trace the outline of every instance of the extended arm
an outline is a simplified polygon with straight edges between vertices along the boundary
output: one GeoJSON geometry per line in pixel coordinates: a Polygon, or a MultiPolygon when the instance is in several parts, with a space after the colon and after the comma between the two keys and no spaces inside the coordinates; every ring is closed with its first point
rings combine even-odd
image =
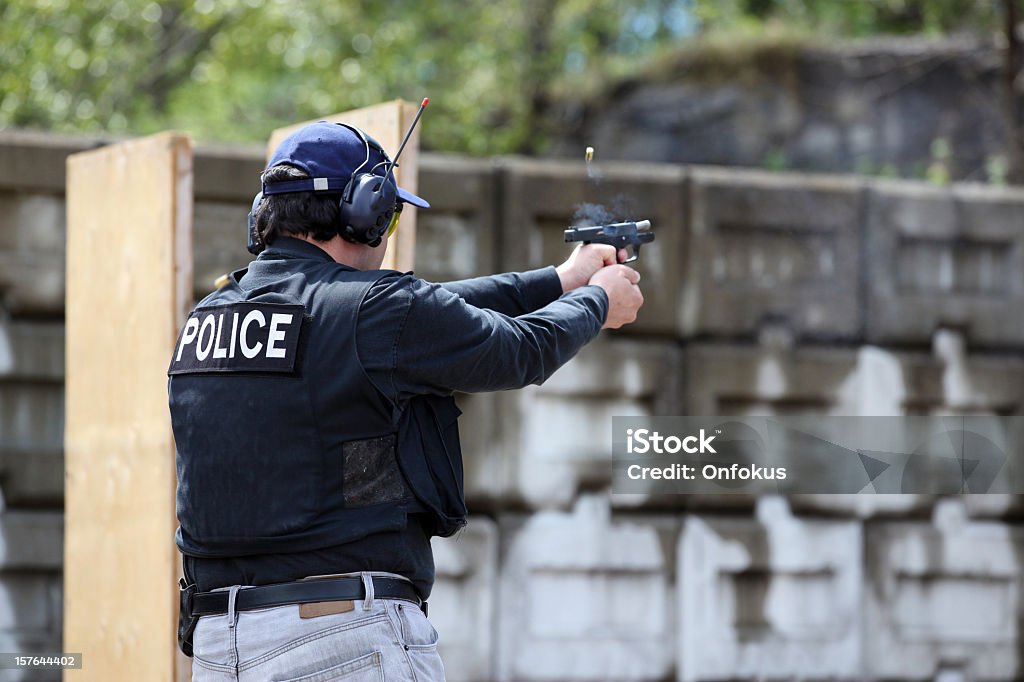
{"type": "Polygon", "coordinates": [[[515,317],[469,305],[465,300],[444,287],[404,275],[375,285],[361,307],[358,332],[359,356],[369,376],[383,393],[396,402],[423,393],[446,395],[456,391],[473,392],[509,389],[542,382],[598,334],[608,312],[608,296],[602,288],[589,285],[558,299],[532,313],[515,317]]]}
{"type": "MultiPolygon", "coordinates": [[[[616,250],[611,246],[595,244],[577,247],[565,262],[557,267],[551,267],[520,273],[509,273],[450,282],[440,285],[447,290],[459,296],[470,305],[491,310],[510,316],[524,315],[544,307],[566,292],[572,291],[586,284],[600,268],[616,263],[616,250]]],[[[625,258],[625,251],[620,251],[617,256],[620,260],[625,258]]]]}
{"type": "Polygon", "coordinates": [[[543,307],[555,300],[563,293],[561,282],[554,266],[520,273],[508,273],[449,282],[440,284],[444,289],[460,297],[471,306],[487,309],[510,316],[523,315],[543,307]]]}

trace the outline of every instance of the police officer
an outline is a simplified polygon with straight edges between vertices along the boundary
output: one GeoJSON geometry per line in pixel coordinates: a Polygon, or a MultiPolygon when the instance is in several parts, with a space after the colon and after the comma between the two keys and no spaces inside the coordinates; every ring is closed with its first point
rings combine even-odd
{"type": "Polygon", "coordinates": [[[177,453],[177,546],[184,555],[179,643],[193,659],[193,680],[444,679],[435,632],[425,615],[434,575],[430,536],[451,534],[467,523],[454,392],[494,391],[541,383],[605,328],[631,323],[643,301],[637,272],[616,262],[624,256],[603,245],[580,246],[560,267],[437,284],[381,267],[389,237],[406,202],[425,209],[428,202],[396,186],[385,150],[357,127],[321,122],[301,128],[281,143],[269,162],[250,216],[250,247],[259,257],[196,306],[180,333],[169,367],[169,400],[177,453]]]}

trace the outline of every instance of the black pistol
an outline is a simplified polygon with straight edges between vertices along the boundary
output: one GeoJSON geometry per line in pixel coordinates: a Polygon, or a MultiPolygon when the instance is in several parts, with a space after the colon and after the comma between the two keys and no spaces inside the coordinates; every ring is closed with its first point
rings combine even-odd
{"type": "Polygon", "coordinates": [[[634,222],[625,222],[587,227],[572,227],[564,231],[565,242],[575,242],[608,244],[618,249],[627,249],[632,248],[632,255],[623,262],[627,263],[637,260],[641,245],[654,241],[655,233],[649,229],[652,225],[648,219],[634,222]]]}

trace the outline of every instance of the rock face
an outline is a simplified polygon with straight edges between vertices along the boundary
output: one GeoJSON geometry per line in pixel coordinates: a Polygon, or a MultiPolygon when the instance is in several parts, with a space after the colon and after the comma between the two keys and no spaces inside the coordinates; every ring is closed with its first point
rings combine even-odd
{"type": "Polygon", "coordinates": [[[594,146],[597,160],[638,160],[833,172],[852,172],[922,178],[934,160],[944,165],[953,179],[986,180],[988,164],[1004,157],[1007,139],[1000,98],[1001,53],[991,45],[963,41],[919,42],[902,40],[855,43],[828,49],[782,45],[737,45],[730,50],[708,54],[713,48],[688,48],[645,77],[618,84],[565,116],[577,126],[570,134],[553,141],[551,156],[582,159],[584,146],[594,146]]]}
{"type": "MultiPolygon", "coordinates": [[[[580,203],[621,199],[623,217],[651,218],[659,236],[638,261],[648,302],[637,324],[595,341],[541,387],[459,398],[471,525],[453,538],[435,539],[437,582],[429,611],[439,630],[450,681],[494,680],[959,679],[1018,679],[1024,670],[1024,537],[1019,496],[815,495],[754,499],[740,495],[647,497],[610,494],[610,418],[629,415],[882,415],[937,414],[1018,415],[1024,413],[1024,244],[1024,191],[957,185],[948,188],[858,178],[629,163],[599,164],[599,182],[589,178],[584,164],[513,159],[479,160],[423,155],[420,188],[436,208],[419,216],[417,274],[442,280],[556,263],[568,252],[560,236],[580,203]]],[[[64,246],[63,169],[66,154],[90,146],[91,140],[0,135],[0,493],[0,651],[60,650],[63,512],[64,246]]],[[[217,275],[247,263],[242,228],[260,166],[260,150],[200,149],[196,156],[195,294],[205,295],[217,275]]]]}

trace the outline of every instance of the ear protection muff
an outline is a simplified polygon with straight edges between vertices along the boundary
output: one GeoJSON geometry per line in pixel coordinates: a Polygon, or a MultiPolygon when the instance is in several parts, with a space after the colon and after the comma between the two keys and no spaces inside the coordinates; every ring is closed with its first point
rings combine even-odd
{"type": "Polygon", "coordinates": [[[350,125],[338,123],[357,134],[364,144],[366,151],[364,162],[353,171],[343,191],[339,204],[341,226],[339,232],[344,239],[374,247],[378,246],[388,229],[395,210],[397,198],[397,185],[389,176],[379,175],[374,172],[382,164],[386,169],[391,165],[391,161],[380,145],[360,129],[350,125]],[[383,161],[364,171],[369,163],[371,149],[377,151],[383,157],[383,161]]]}
{"type": "Polygon", "coordinates": [[[262,238],[257,229],[255,216],[263,198],[263,193],[261,192],[255,196],[248,216],[247,227],[247,250],[254,255],[258,255],[266,248],[262,238]]]}

